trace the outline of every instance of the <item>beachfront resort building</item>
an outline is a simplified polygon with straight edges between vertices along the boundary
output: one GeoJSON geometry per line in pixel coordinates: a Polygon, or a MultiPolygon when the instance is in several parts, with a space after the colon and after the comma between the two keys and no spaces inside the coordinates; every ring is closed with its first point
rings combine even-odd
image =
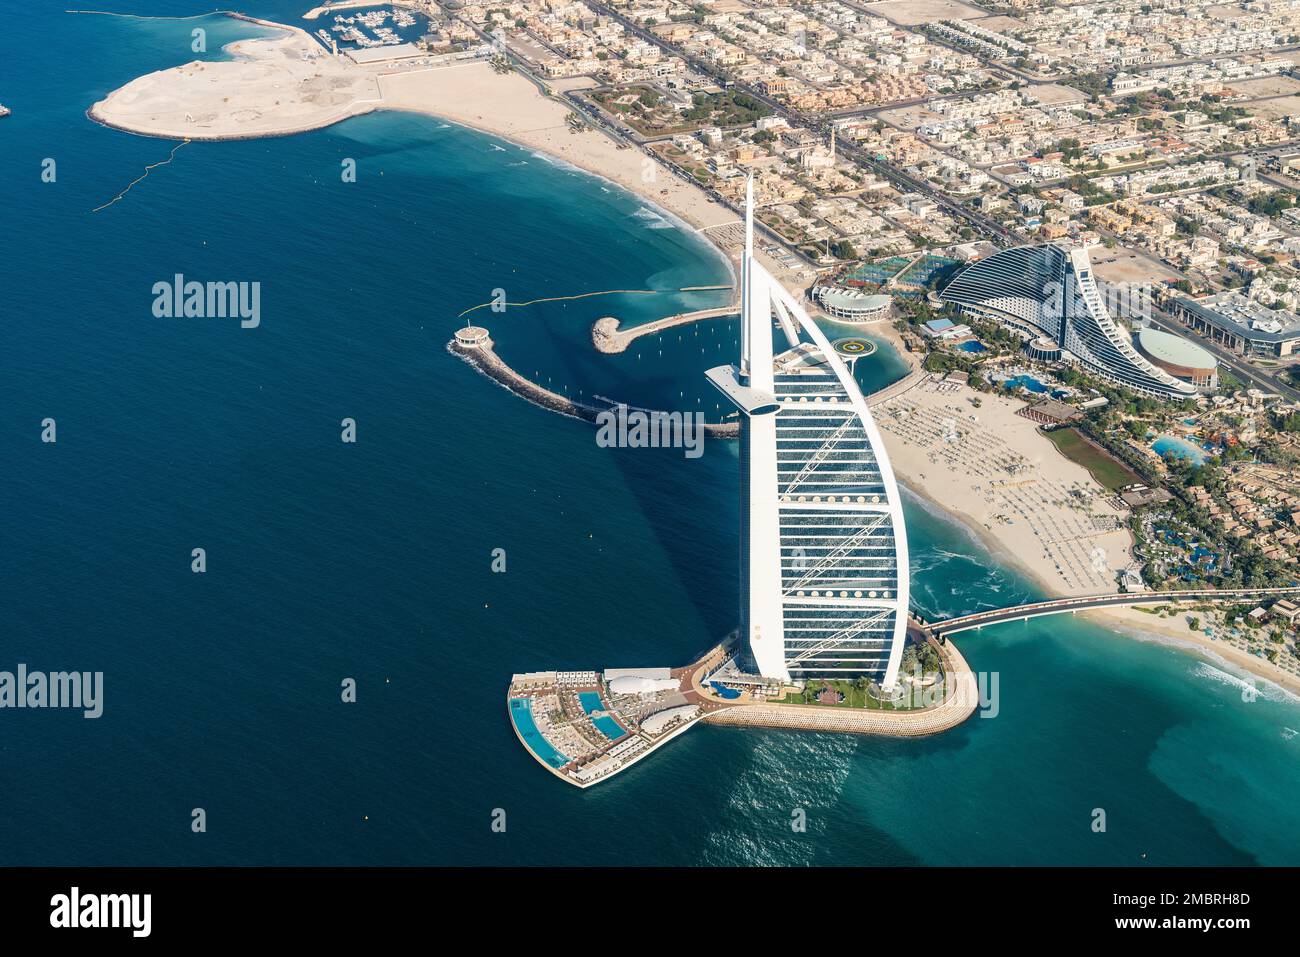
{"type": "Polygon", "coordinates": [[[1166,398],[1195,397],[1197,386],[1171,375],[1136,349],[1131,333],[1112,318],[1103,302],[1086,249],[1047,244],[1007,249],[971,264],[957,273],[940,294],[942,300],[971,316],[994,320],[1024,334],[1029,341],[1047,337],[1061,349],[1061,358],[1142,394],[1166,398]]]}
{"type": "Polygon", "coordinates": [[[746,196],[746,238],[742,269],[742,336],[740,364],[709,369],[707,378],[739,409],[741,425],[741,532],[740,539],[742,664],[762,676],[783,681],[866,676],[890,690],[896,680],[905,639],[909,589],[907,544],[899,494],[881,437],[848,365],[801,305],[753,258],[752,181],[746,196]],[[774,317],[786,342],[786,350],[774,355],[774,317]]]}

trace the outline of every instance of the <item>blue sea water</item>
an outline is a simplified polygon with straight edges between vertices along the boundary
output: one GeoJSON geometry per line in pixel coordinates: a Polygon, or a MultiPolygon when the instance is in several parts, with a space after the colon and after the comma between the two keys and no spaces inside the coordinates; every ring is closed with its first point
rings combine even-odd
{"type": "MultiPolygon", "coordinates": [[[[444,351],[461,311],[505,289],[511,302],[611,288],[673,288],[727,281],[728,267],[694,234],[663,225],[643,201],[509,144],[424,117],[378,113],[297,138],[188,145],[115,204],[93,214],[173,145],[101,128],[84,117],[86,106],[136,75],[189,60],[193,23],[38,12],[41,44],[12,30],[0,36],[6,69],[0,99],[16,111],[0,123],[6,346],[0,357],[0,668],[103,670],[104,716],[92,721],[68,711],[0,711],[0,864],[348,863],[933,864],[1300,864],[1300,707],[1281,694],[1248,695],[1230,671],[1161,643],[1136,641],[1069,618],[1017,623],[960,636],[973,667],[998,676],[998,713],[931,740],[912,741],[701,727],[633,770],[586,792],[556,782],[517,742],[505,700],[510,673],[534,669],[680,664],[732,629],[736,618],[736,449],[713,441],[698,460],[671,450],[600,449],[589,426],[527,406],[444,351]],[[262,282],[262,324],[154,318],[151,287],[174,276],[262,282]],[[358,183],[340,183],[342,158],[358,160],[358,183]],[[342,418],[357,420],[357,444],[339,441],[342,418]],[[190,573],[193,547],[207,549],[207,573],[190,573]],[[57,419],[58,443],[40,443],[44,418],[57,419]],[[357,680],[357,703],[340,702],[343,679],[357,680]],[[807,811],[808,833],[790,830],[793,808],[807,811]],[[191,811],[202,807],[208,832],[191,832],[191,811]],[[57,181],[41,182],[44,159],[57,161],[57,181]],[[490,570],[496,548],[507,553],[505,574],[490,570]],[[491,829],[495,808],[508,814],[505,834],[491,829]]],[[[604,314],[634,322],[726,301],[720,292],[544,303],[485,318],[506,359],[550,386],[672,408],[713,409],[701,371],[735,354],[735,323],[724,319],[666,334],[616,358],[590,349],[589,324],[604,314]]],[[[991,558],[972,535],[910,496],[907,504],[916,604],[933,616],[1032,599],[1034,588],[991,558]]],[[[258,28],[208,16],[208,57],[258,28]]],[[[884,350],[858,364],[868,386],[897,377],[902,362],[884,350]]],[[[134,0],[121,12],[195,14],[190,4],[134,0]]],[[[247,10],[270,19],[297,17],[300,5],[267,0],[247,10]]]]}

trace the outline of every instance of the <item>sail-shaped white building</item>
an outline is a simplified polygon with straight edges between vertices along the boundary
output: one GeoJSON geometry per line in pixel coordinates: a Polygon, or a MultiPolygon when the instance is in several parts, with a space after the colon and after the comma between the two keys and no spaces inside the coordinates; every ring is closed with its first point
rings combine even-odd
{"type": "Polygon", "coordinates": [[[741,509],[741,632],[748,665],[764,676],[786,680],[869,677],[888,689],[895,685],[906,633],[909,587],[907,542],[899,493],[883,442],[852,371],[798,301],[754,258],[752,180],[747,189],[742,274],[742,336],[740,364],[709,369],[707,378],[738,407],[741,422],[740,479],[741,509]],[[774,326],[778,326],[786,347],[779,355],[774,353],[774,326]]]}

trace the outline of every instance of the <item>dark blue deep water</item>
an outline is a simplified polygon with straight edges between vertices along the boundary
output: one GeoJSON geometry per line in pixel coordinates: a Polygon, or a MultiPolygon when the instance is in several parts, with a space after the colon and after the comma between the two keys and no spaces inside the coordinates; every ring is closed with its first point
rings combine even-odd
{"type": "MultiPolygon", "coordinates": [[[[15,111],[0,123],[0,262],[5,340],[0,355],[0,667],[105,672],[105,715],[91,722],[70,711],[0,711],[0,864],[353,863],[553,864],[1300,863],[1300,707],[1278,693],[1243,702],[1239,678],[1184,652],[1064,619],[990,629],[959,642],[975,669],[999,674],[1000,713],[924,742],[699,727],[638,768],[585,793],[556,782],[514,740],[503,695],[514,670],[681,663],[735,627],[736,450],[715,442],[695,461],[673,451],[599,449],[592,428],[527,406],[444,351],[460,312],[504,288],[512,301],[614,288],[674,288],[728,281],[727,265],[693,234],[664,221],[634,197],[509,144],[424,117],[381,113],[289,139],[187,145],[116,204],[92,214],[173,145],[98,127],[84,109],[135,75],[189,61],[190,22],[69,15],[49,4],[0,36],[0,99],[15,111]],[[234,320],[154,318],[151,287],[174,276],[262,283],[261,326],[242,330],[234,320]],[[190,573],[191,548],[207,549],[208,573],[190,573]],[[357,159],[359,182],[341,183],[340,160],[357,159]],[[340,681],[357,680],[357,704],[340,703],[340,681]],[[339,441],[343,417],[357,420],[357,444],[339,441]],[[206,809],[208,833],[190,832],[193,808],[206,809]],[[44,418],[57,420],[57,444],[39,441],[44,418]],[[808,812],[806,835],[788,827],[794,807],[808,812]],[[490,572],[494,548],[507,550],[508,572],[490,572]],[[1093,808],[1107,810],[1107,833],[1091,832],[1093,808]],[[506,833],[490,830],[493,808],[507,811],[506,833]],[[57,181],[41,182],[44,159],[56,161],[57,181]]],[[[724,320],[672,332],[613,359],[589,348],[590,322],[613,313],[629,323],[725,301],[720,293],[578,300],[483,315],[507,360],[554,388],[714,414],[701,371],[735,353],[735,324],[724,320]]],[[[957,613],[1031,597],[1033,590],[956,525],[908,500],[917,603],[932,613],[957,613]]],[[[208,59],[254,28],[210,16],[208,59]]],[[[899,375],[900,361],[884,349],[863,366],[869,386],[899,375]]],[[[194,14],[193,4],[125,0],[122,12],[194,14]]],[[[265,0],[247,12],[286,20],[309,5],[265,0]]]]}

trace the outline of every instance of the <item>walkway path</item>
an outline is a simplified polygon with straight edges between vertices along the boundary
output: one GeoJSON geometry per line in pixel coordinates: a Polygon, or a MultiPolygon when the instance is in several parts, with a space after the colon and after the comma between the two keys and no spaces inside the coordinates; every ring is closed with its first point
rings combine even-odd
{"type": "Polygon", "coordinates": [[[700,720],[715,724],[791,729],[898,737],[919,737],[937,734],[957,726],[967,720],[979,706],[978,682],[965,659],[950,641],[938,646],[947,680],[946,698],[935,707],[909,710],[886,710],[779,703],[741,703],[707,710],[700,720]]]}
{"type": "Polygon", "coordinates": [[[1121,593],[1058,599],[987,611],[945,620],[924,623],[929,634],[944,636],[971,629],[1008,621],[1114,606],[1122,606],[1190,601],[1219,601],[1300,595],[1300,586],[1255,588],[1186,590],[1182,591],[1121,593]]]}

